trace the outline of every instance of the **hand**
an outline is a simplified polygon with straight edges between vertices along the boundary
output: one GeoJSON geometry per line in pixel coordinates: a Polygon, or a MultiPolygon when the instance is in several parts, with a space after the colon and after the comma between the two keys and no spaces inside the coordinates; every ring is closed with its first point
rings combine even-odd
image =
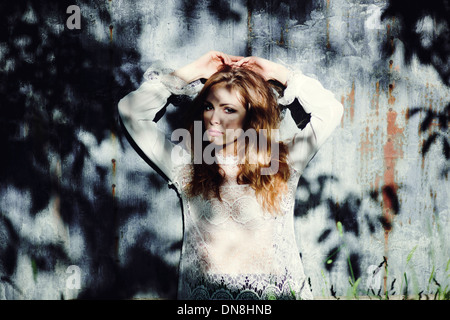
{"type": "Polygon", "coordinates": [[[201,74],[201,78],[207,79],[213,74],[219,70],[223,65],[227,65],[232,66],[236,62],[242,59],[243,57],[234,56],[226,54],[221,52],[215,51],[210,51],[204,55],[194,62],[195,66],[201,74]]]}
{"type": "Polygon", "coordinates": [[[246,57],[235,63],[234,66],[240,67],[247,68],[257,73],[262,76],[266,80],[275,80],[286,86],[289,70],[281,65],[265,59],[258,57],[252,56],[250,57],[246,57]]]}
{"type": "Polygon", "coordinates": [[[181,68],[174,72],[174,74],[188,83],[202,78],[207,79],[213,74],[219,70],[222,66],[227,65],[233,66],[237,61],[242,59],[243,57],[228,55],[224,53],[217,51],[210,51],[199,58],[193,62],[181,68]]]}

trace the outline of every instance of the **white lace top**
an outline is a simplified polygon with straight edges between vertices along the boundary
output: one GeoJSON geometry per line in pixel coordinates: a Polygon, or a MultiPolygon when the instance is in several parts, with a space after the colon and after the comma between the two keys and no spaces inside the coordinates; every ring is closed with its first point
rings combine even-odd
{"type": "Polygon", "coordinates": [[[287,109],[280,127],[280,139],[288,143],[291,174],[288,184],[288,192],[281,198],[282,215],[273,216],[262,208],[256,199],[254,190],[247,185],[238,185],[236,179],[238,172],[238,158],[216,156],[219,164],[226,173],[226,180],[220,191],[222,199],[187,196],[184,189],[190,178],[192,166],[188,152],[165,138],[165,134],[159,130],[153,120],[157,112],[163,108],[172,94],[186,94],[192,96],[199,92],[203,84],[199,81],[188,84],[170,74],[170,70],[157,70],[153,68],[144,73],[145,82],[135,91],[130,93],[119,102],[119,112],[127,130],[135,142],[150,159],[164,173],[180,194],[183,203],[184,227],[178,294],[178,299],[312,299],[312,295],[295,240],[294,227],[294,206],[296,190],[301,173],[318,148],[341,121],[343,108],[330,91],[324,89],[319,82],[298,72],[291,72],[283,97],[279,98],[279,104],[287,105],[297,98],[307,113],[311,113],[311,120],[303,130],[297,128],[287,109]]]}

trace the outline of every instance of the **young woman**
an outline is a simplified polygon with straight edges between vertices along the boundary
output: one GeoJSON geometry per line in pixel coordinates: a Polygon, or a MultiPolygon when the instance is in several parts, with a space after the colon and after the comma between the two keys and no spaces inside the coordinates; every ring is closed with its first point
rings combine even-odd
{"type": "Polygon", "coordinates": [[[276,63],[257,57],[238,57],[212,51],[193,62],[173,72],[150,69],[144,75],[146,81],[135,91],[129,94],[119,102],[119,112],[124,125],[134,141],[176,188],[183,202],[184,230],[178,293],[178,299],[313,299],[295,240],[293,215],[296,190],[300,175],[319,147],[341,121],[343,108],[330,91],[324,89],[318,81],[276,63]],[[195,95],[190,112],[192,117],[183,143],[175,144],[167,140],[154,121],[155,116],[167,103],[167,99],[173,94],[195,95]],[[296,98],[311,117],[309,123],[302,129],[297,128],[288,110],[282,114],[278,105],[289,105],[296,98]],[[285,86],[283,97],[278,96],[269,84],[269,80],[275,80],[285,86]],[[204,85],[199,79],[206,79],[204,85]]]}

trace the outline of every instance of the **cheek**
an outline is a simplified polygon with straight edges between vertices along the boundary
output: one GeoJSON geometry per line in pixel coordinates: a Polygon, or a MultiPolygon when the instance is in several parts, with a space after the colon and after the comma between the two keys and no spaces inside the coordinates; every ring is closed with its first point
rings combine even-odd
{"type": "Polygon", "coordinates": [[[230,129],[237,129],[242,128],[242,126],[240,118],[236,117],[229,117],[226,119],[224,119],[223,124],[224,127],[230,129]]]}
{"type": "Polygon", "coordinates": [[[245,116],[246,114],[244,113],[242,114],[240,114],[238,118],[236,120],[237,126],[238,124],[239,128],[243,128],[244,126],[246,117],[245,116]]]}
{"type": "Polygon", "coordinates": [[[206,123],[210,120],[210,113],[206,111],[204,111],[202,117],[202,118],[205,124],[206,123]]]}
{"type": "Polygon", "coordinates": [[[245,113],[234,113],[227,118],[227,123],[229,128],[231,128],[238,129],[243,128],[245,119],[245,113]]]}

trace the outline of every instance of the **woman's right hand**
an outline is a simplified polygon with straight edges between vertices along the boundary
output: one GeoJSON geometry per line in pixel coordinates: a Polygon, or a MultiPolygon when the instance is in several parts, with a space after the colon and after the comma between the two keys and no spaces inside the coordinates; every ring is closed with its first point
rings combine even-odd
{"type": "Polygon", "coordinates": [[[288,77],[289,71],[288,69],[280,64],[270,61],[266,59],[254,56],[249,56],[251,57],[246,57],[235,63],[235,66],[249,69],[257,73],[262,76],[266,80],[275,80],[279,82],[284,85],[286,85],[288,77]]]}
{"type": "Polygon", "coordinates": [[[196,60],[189,64],[175,71],[173,74],[188,83],[192,82],[199,79],[207,79],[213,74],[219,70],[223,65],[232,65],[236,62],[242,59],[243,57],[228,55],[224,53],[217,51],[210,51],[196,60]]]}

